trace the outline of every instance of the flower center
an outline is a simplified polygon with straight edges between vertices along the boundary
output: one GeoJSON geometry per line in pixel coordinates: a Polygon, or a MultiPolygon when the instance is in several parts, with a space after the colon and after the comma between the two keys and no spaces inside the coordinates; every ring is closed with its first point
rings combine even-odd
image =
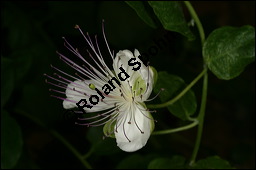
{"type": "Polygon", "coordinates": [[[134,85],[129,85],[131,84],[129,80],[123,83],[122,84],[119,90],[121,94],[121,98],[122,102],[126,102],[133,103],[135,101],[143,102],[142,99],[142,97],[146,90],[146,85],[145,81],[140,77],[142,76],[138,76],[132,84],[134,85]]]}

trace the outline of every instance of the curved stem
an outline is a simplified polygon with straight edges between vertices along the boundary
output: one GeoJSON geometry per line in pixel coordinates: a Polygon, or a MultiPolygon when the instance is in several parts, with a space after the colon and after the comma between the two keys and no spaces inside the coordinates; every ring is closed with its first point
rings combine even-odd
{"type": "MultiPolygon", "coordinates": [[[[92,169],[91,165],[87,162],[83,156],[70,144],[65,138],[56,131],[54,130],[49,130],[50,133],[55,137],[69,149],[80,161],[84,166],[84,167],[88,169],[92,169]]],[[[47,127],[41,122],[37,119],[31,116],[31,115],[19,110],[15,110],[15,112],[27,118],[32,121],[36,124],[42,127],[47,129],[47,127]]]]}
{"type": "Polygon", "coordinates": [[[190,14],[194,20],[196,24],[200,35],[201,41],[202,46],[203,46],[205,39],[205,37],[204,30],[200,21],[193,7],[189,1],[184,1],[185,4],[188,9],[190,14]]]}
{"type": "MultiPolygon", "coordinates": [[[[201,105],[198,117],[199,124],[198,125],[198,130],[195,144],[190,161],[189,165],[192,166],[195,162],[198,152],[200,146],[203,129],[204,118],[206,105],[207,94],[208,78],[207,70],[207,66],[204,62],[204,68],[205,72],[203,82],[202,94],[201,105]]],[[[193,7],[189,1],[184,1],[184,2],[196,24],[198,29],[201,41],[202,47],[203,45],[205,40],[205,36],[203,27],[193,7]]]]}
{"type": "Polygon", "coordinates": [[[94,146],[92,146],[88,152],[82,156],[84,158],[82,159],[87,159],[94,151],[94,146]]]}
{"type": "Polygon", "coordinates": [[[189,85],[175,97],[169,101],[166,102],[161,104],[151,104],[147,105],[147,108],[155,109],[156,108],[163,108],[168,106],[174,103],[182,97],[194,84],[196,84],[197,81],[205,74],[206,70],[204,69],[189,85]]]}
{"type": "Polygon", "coordinates": [[[184,126],[177,128],[165,130],[157,131],[153,132],[152,135],[159,135],[172,133],[186,130],[191,128],[197,125],[198,124],[198,120],[194,120],[194,122],[185,126],[184,126]]]}
{"type": "Polygon", "coordinates": [[[84,158],[70,143],[62,136],[56,131],[54,130],[50,130],[51,134],[53,135],[67,147],[80,161],[84,166],[85,167],[88,169],[92,169],[91,165],[87,162],[84,158]]]}
{"type": "Polygon", "coordinates": [[[204,121],[205,110],[206,106],[207,92],[208,80],[208,76],[207,71],[204,75],[203,84],[202,94],[201,105],[198,117],[199,124],[198,125],[198,130],[195,144],[190,161],[190,165],[191,167],[194,163],[196,159],[197,154],[200,146],[202,134],[204,121]]]}

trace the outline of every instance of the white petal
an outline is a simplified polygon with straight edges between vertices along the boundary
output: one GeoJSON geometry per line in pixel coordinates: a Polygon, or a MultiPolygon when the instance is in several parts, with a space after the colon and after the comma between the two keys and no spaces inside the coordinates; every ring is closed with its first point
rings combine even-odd
{"type": "Polygon", "coordinates": [[[113,63],[113,68],[116,74],[117,75],[120,71],[120,67],[122,67],[126,72],[130,77],[130,75],[133,71],[131,67],[128,65],[128,61],[132,58],[134,57],[132,52],[128,50],[120,50],[116,55],[115,59],[113,63]]]}
{"type": "Polygon", "coordinates": [[[119,148],[127,152],[133,152],[138,150],[145,146],[150,136],[152,124],[152,119],[148,118],[151,117],[149,112],[144,110],[146,109],[141,106],[141,105],[130,104],[130,106],[124,106],[120,108],[120,114],[117,122],[117,132],[115,132],[116,141],[119,148]],[[131,120],[131,124],[127,123],[131,120]],[[140,132],[142,131],[143,133],[140,132]]]}
{"type": "Polygon", "coordinates": [[[84,107],[83,109],[87,112],[92,112],[104,110],[114,107],[114,102],[108,102],[108,98],[106,96],[103,100],[105,101],[104,102],[100,101],[102,97],[94,90],[90,89],[89,86],[90,83],[94,84],[96,87],[96,88],[100,90],[103,85],[99,82],[97,82],[94,80],[86,80],[84,81],[74,81],[74,82],[69,84],[66,90],[66,92],[67,100],[64,100],[63,103],[63,107],[66,109],[68,109],[77,107],[76,103],[78,103],[81,99],[85,99],[86,100],[88,105],[92,105],[94,107],[90,108],[84,107]],[[99,101],[98,104],[95,105],[91,104],[89,99],[90,97],[90,95],[96,95],[99,97],[99,101]],[[74,89],[75,87],[75,91],[74,89]]]}
{"type": "Polygon", "coordinates": [[[140,71],[140,74],[146,83],[147,84],[148,82],[148,86],[147,89],[143,95],[142,97],[143,97],[142,101],[144,101],[149,98],[150,95],[153,89],[154,80],[153,75],[154,77],[153,73],[154,74],[151,68],[149,66],[145,69],[148,69],[146,70],[141,69],[140,71]]]}
{"type": "MultiPolygon", "coordinates": [[[[132,52],[128,50],[124,50],[120,51],[116,54],[116,57],[113,63],[113,67],[117,77],[120,72],[120,67],[122,67],[128,75],[130,77],[126,79],[129,80],[130,83],[127,82],[129,81],[121,81],[122,84],[124,88],[128,91],[130,90],[129,86],[134,86],[134,85],[140,76],[145,82],[145,86],[148,82],[148,86],[147,89],[143,95],[142,97],[142,101],[145,101],[150,95],[152,91],[153,87],[153,72],[150,68],[145,66],[141,60],[139,58],[140,54],[138,50],[136,48],[133,55],[132,52]],[[136,58],[136,60],[141,63],[140,69],[136,71],[132,70],[134,68],[133,67],[128,65],[128,61],[135,56],[136,58]]],[[[139,96],[138,96],[139,98],[141,97],[139,96]]]]}
{"type": "Polygon", "coordinates": [[[139,57],[140,55],[139,51],[136,49],[134,51],[134,55],[135,57],[139,57]]]}

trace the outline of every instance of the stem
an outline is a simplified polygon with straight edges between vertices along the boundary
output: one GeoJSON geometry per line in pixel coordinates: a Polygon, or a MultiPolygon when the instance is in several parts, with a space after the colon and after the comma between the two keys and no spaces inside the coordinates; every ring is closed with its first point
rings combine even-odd
{"type": "Polygon", "coordinates": [[[168,106],[174,103],[178,100],[195,84],[196,84],[197,81],[205,74],[206,70],[204,69],[189,85],[175,97],[169,101],[166,102],[161,104],[151,104],[147,105],[147,108],[155,109],[156,108],[163,108],[168,106]]]}
{"type": "Polygon", "coordinates": [[[190,14],[194,20],[196,24],[200,35],[201,41],[202,46],[203,46],[205,39],[205,37],[204,30],[200,21],[193,7],[189,1],[184,1],[185,4],[188,9],[190,14]]]}
{"type": "Polygon", "coordinates": [[[84,158],[70,143],[62,136],[56,131],[54,130],[50,130],[51,134],[54,136],[66,146],[77,158],[84,166],[85,167],[88,169],[92,169],[91,165],[87,162],[84,158]]]}
{"type": "Polygon", "coordinates": [[[203,84],[201,104],[200,111],[198,117],[199,124],[198,125],[198,130],[195,144],[190,161],[190,165],[191,167],[194,163],[196,159],[200,145],[201,141],[202,134],[203,128],[204,118],[206,105],[207,93],[208,80],[208,76],[207,71],[204,75],[203,84]]]}
{"type": "Polygon", "coordinates": [[[82,155],[83,159],[87,159],[94,151],[94,146],[92,146],[88,152],[84,155],[83,156],[82,155]]]}
{"type": "Polygon", "coordinates": [[[186,130],[191,128],[197,125],[198,124],[198,120],[195,120],[193,123],[189,124],[188,125],[173,129],[166,130],[156,131],[151,134],[153,135],[159,135],[172,133],[186,130]]]}
{"type": "MultiPolygon", "coordinates": [[[[83,156],[70,144],[64,137],[57,132],[58,131],[52,130],[50,128],[49,132],[61,142],[77,157],[84,166],[85,167],[88,169],[92,169],[91,165],[87,162],[83,156]]],[[[47,127],[41,122],[37,119],[31,116],[31,115],[24,112],[20,110],[15,110],[15,112],[27,118],[39,126],[43,127],[43,128],[47,129],[47,127]]]]}
{"type": "MultiPolygon", "coordinates": [[[[203,129],[204,118],[206,105],[207,94],[208,78],[207,70],[207,66],[208,65],[204,64],[204,68],[205,72],[203,82],[202,94],[201,105],[198,117],[199,124],[198,125],[198,130],[195,144],[190,161],[189,165],[192,166],[195,162],[199,149],[200,146],[203,129]]],[[[193,7],[189,1],[184,1],[185,4],[188,9],[190,14],[194,20],[197,26],[199,33],[201,41],[201,45],[203,46],[204,45],[205,37],[204,30],[202,25],[193,7]]]]}

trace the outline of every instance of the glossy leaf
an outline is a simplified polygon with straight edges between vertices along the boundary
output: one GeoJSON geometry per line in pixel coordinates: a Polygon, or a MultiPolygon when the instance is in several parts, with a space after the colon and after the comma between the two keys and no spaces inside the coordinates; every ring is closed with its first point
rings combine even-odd
{"type": "MultiPolygon", "coordinates": [[[[13,53],[11,57],[15,58],[15,62],[14,62],[13,66],[12,66],[15,71],[15,83],[19,83],[19,81],[23,79],[26,75],[31,67],[32,63],[33,56],[34,54],[30,48],[30,50],[26,49],[27,50],[21,50],[14,53],[13,53]]],[[[34,49],[34,45],[32,48],[34,49]]]]}
{"type": "Polygon", "coordinates": [[[228,161],[222,159],[218,156],[212,156],[210,157],[209,157],[205,159],[199,160],[193,168],[198,169],[232,169],[232,168],[228,161]]]}
{"type": "Polygon", "coordinates": [[[20,157],[22,151],[22,147],[23,143],[21,130],[19,126],[15,120],[5,111],[2,111],[1,116],[1,169],[9,169],[13,168],[18,161],[20,157]]]}
{"type": "Polygon", "coordinates": [[[14,88],[15,74],[12,65],[13,65],[13,61],[7,58],[1,57],[1,109],[4,106],[9,99],[11,95],[14,88]]]}
{"type": "Polygon", "coordinates": [[[240,75],[243,71],[246,66],[251,63],[255,60],[255,31],[254,27],[250,26],[245,26],[238,28],[232,27],[226,26],[228,27],[223,27],[215,30],[210,34],[205,43],[203,47],[203,53],[204,59],[208,66],[211,71],[220,79],[228,80],[236,77],[240,75]]]}
{"type": "Polygon", "coordinates": [[[117,166],[116,169],[146,169],[149,161],[156,156],[152,155],[154,154],[149,154],[145,155],[144,153],[144,155],[138,154],[135,153],[135,154],[128,155],[121,161],[120,162],[117,166]]]}
{"type": "Polygon", "coordinates": [[[88,128],[88,133],[87,131],[86,137],[91,144],[94,149],[94,154],[99,155],[109,155],[122,151],[117,147],[116,140],[113,138],[109,137],[105,137],[103,131],[103,126],[99,126],[99,127],[88,128]]]}
{"type": "Polygon", "coordinates": [[[147,9],[146,11],[145,3],[147,2],[137,1],[125,1],[130,7],[134,9],[139,17],[146,23],[153,28],[157,28],[157,26],[155,22],[152,18],[151,15],[147,9]]]}
{"type": "Polygon", "coordinates": [[[157,158],[151,161],[149,165],[148,164],[148,169],[184,169],[185,162],[185,158],[181,156],[176,155],[171,158],[157,158]]]}
{"type": "MultiPolygon", "coordinates": [[[[170,100],[180,93],[186,86],[185,82],[179,77],[175,75],[172,75],[166,72],[158,72],[158,80],[154,89],[154,92],[157,93],[163,88],[165,89],[159,96],[162,102],[166,102],[170,100]]],[[[190,89],[188,92],[177,101],[167,107],[170,112],[175,116],[183,120],[187,120],[189,116],[194,114],[196,110],[197,106],[196,99],[194,92],[190,89]]]]}
{"type": "Polygon", "coordinates": [[[165,29],[170,31],[174,31],[179,33],[185,36],[190,40],[192,40],[195,38],[194,36],[190,30],[186,21],[184,17],[182,9],[179,3],[180,2],[170,1],[148,1],[149,4],[153,9],[156,15],[162,24],[165,29]]]}

